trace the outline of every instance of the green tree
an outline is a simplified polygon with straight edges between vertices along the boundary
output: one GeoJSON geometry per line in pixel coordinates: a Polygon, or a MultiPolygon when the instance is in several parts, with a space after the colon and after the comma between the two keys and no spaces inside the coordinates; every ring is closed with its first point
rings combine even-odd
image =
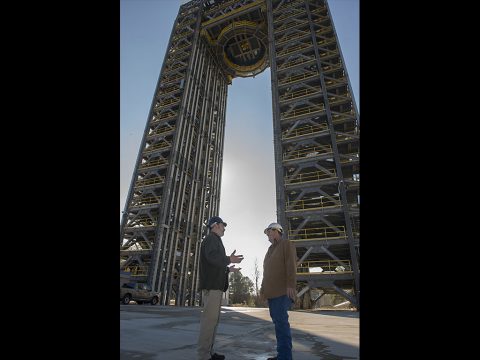
{"type": "Polygon", "coordinates": [[[239,304],[250,305],[253,301],[254,283],[247,277],[242,275],[241,272],[234,272],[230,274],[229,281],[229,296],[231,304],[239,304]]]}

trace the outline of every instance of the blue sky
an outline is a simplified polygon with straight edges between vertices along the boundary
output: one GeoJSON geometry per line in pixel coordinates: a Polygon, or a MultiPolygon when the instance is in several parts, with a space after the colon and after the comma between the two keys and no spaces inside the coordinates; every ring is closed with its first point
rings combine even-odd
{"type": "MultiPolygon", "coordinates": [[[[254,78],[235,78],[229,88],[228,96],[220,209],[220,216],[228,223],[223,240],[227,253],[237,250],[237,254],[243,254],[245,258],[240,265],[243,275],[253,278],[255,257],[261,273],[264,254],[270,245],[263,231],[268,224],[276,221],[275,186],[273,151],[273,135],[270,72],[268,68],[254,78]]],[[[124,209],[126,199],[152,100],[168,44],[170,33],[180,5],[188,1],[180,0],[120,0],[120,199],[119,216],[124,209]]],[[[359,87],[359,0],[329,0],[328,2],[358,109],[360,100],[359,87]]]]}

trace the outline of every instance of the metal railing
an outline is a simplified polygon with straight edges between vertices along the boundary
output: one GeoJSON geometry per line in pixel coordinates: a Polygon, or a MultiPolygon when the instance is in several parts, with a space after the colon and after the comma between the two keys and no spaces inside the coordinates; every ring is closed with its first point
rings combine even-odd
{"type": "Polygon", "coordinates": [[[174,119],[177,115],[177,113],[172,111],[173,110],[169,110],[169,112],[167,112],[159,116],[152,121],[151,124],[152,125],[159,123],[165,120],[169,120],[174,119]]]}
{"type": "Polygon", "coordinates": [[[301,64],[305,64],[310,62],[314,62],[316,57],[312,56],[308,58],[301,58],[290,61],[288,61],[282,64],[277,67],[279,71],[282,70],[282,71],[296,66],[301,64]]]}
{"type": "Polygon", "coordinates": [[[300,150],[296,150],[288,152],[283,153],[283,159],[284,161],[303,158],[314,157],[318,155],[321,155],[333,153],[331,145],[328,144],[321,147],[313,147],[305,148],[300,150]]]}
{"type": "Polygon", "coordinates": [[[310,32],[306,31],[303,31],[299,30],[299,32],[294,34],[286,35],[282,37],[276,41],[276,45],[281,45],[286,43],[292,40],[298,39],[303,37],[310,36],[310,32]]]}
{"type": "Polygon", "coordinates": [[[326,260],[322,261],[309,261],[301,263],[297,268],[297,274],[301,275],[312,274],[321,274],[344,273],[351,273],[352,269],[350,260],[326,260]]]}
{"type": "Polygon", "coordinates": [[[337,207],[341,207],[341,202],[339,196],[332,196],[332,198],[328,198],[324,197],[309,199],[293,201],[287,201],[286,206],[286,212],[297,211],[304,211],[309,210],[330,208],[337,207]]]}
{"type": "Polygon", "coordinates": [[[169,133],[175,130],[175,125],[173,126],[165,126],[154,131],[152,131],[149,135],[148,133],[148,137],[158,136],[160,135],[169,133]]]}
{"type": "Polygon", "coordinates": [[[325,124],[321,124],[319,125],[314,125],[316,126],[308,125],[304,126],[300,128],[297,128],[291,131],[287,130],[283,132],[282,136],[282,140],[289,139],[305,135],[318,133],[322,131],[328,130],[328,126],[325,124]]]}
{"type": "Polygon", "coordinates": [[[310,228],[306,228],[299,230],[288,230],[288,239],[293,242],[304,241],[334,239],[346,239],[347,235],[344,226],[337,226],[335,230],[333,227],[310,228]]]}
{"type": "Polygon", "coordinates": [[[281,26],[277,28],[274,28],[274,33],[277,34],[289,29],[297,27],[304,26],[309,24],[308,19],[304,19],[300,20],[298,19],[294,19],[296,20],[281,26]]]}
{"type": "Polygon", "coordinates": [[[170,99],[164,100],[159,103],[154,107],[157,108],[164,106],[171,105],[178,103],[179,101],[180,103],[180,98],[172,98],[170,99]]]}
{"type": "Polygon", "coordinates": [[[289,100],[296,99],[308,96],[309,95],[315,94],[319,94],[321,93],[321,89],[315,89],[309,88],[307,89],[302,89],[291,93],[287,93],[280,96],[279,97],[280,102],[284,102],[289,100]]]}
{"type": "Polygon", "coordinates": [[[147,169],[158,166],[166,164],[168,164],[168,161],[165,159],[160,159],[162,158],[144,163],[139,166],[139,169],[142,170],[147,169]]]}
{"type": "Polygon", "coordinates": [[[318,71],[313,71],[315,72],[307,73],[303,73],[298,75],[290,76],[278,81],[279,85],[286,85],[299,80],[305,80],[313,77],[318,76],[318,71]]]}
{"type": "Polygon", "coordinates": [[[273,9],[273,13],[275,14],[279,12],[283,12],[290,8],[295,7],[299,5],[304,5],[304,4],[303,0],[296,0],[286,4],[285,5],[282,1],[281,5],[277,6],[277,8],[273,9]]]}
{"type": "Polygon", "coordinates": [[[144,266],[137,265],[133,266],[128,266],[124,268],[124,271],[130,273],[130,276],[146,276],[148,272],[148,266],[144,266]]]}
{"type": "Polygon", "coordinates": [[[279,16],[273,21],[274,25],[277,24],[286,19],[301,15],[305,15],[306,13],[305,9],[300,9],[296,8],[298,9],[291,9],[291,11],[287,11],[286,13],[279,16]]]}
{"type": "Polygon", "coordinates": [[[133,198],[131,202],[131,208],[137,207],[148,206],[155,204],[159,204],[161,200],[162,199],[151,196],[145,196],[147,197],[133,198]]]}
{"type": "Polygon", "coordinates": [[[294,110],[281,113],[281,120],[293,119],[293,118],[305,115],[321,112],[325,110],[325,107],[323,103],[320,104],[315,106],[306,107],[299,109],[294,110]]]}
{"type": "Polygon", "coordinates": [[[171,147],[171,144],[166,142],[160,142],[145,149],[143,153],[146,154],[157,150],[166,148],[171,147]]]}
{"type": "Polygon", "coordinates": [[[286,185],[293,184],[301,184],[303,183],[319,181],[329,179],[333,179],[337,177],[335,169],[331,169],[332,172],[330,174],[323,172],[319,171],[303,173],[298,174],[294,176],[285,176],[285,183],[286,185]]]}
{"type": "Polygon", "coordinates": [[[137,189],[143,187],[150,186],[156,184],[160,184],[165,182],[165,178],[164,176],[160,176],[155,178],[138,180],[135,184],[135,189],[137,189]]]}
{"type": "Polygon", "coordinates": [[[279,57],[287,55],[291,53],[297,52],[297,51],[305,49],[310,48],[313,46],[312,43],[301,43],[301,44],[277,51],[277,57],[279,57]]]}
{"type": "Polygon", "coordinates": [[[143,227],[149,227],[156,226],[156,222],[149,217],[145,217],[141,218],[137,218],[133,220],[126,225],[126,228],[130,229],[134,228],[143,227]]]}

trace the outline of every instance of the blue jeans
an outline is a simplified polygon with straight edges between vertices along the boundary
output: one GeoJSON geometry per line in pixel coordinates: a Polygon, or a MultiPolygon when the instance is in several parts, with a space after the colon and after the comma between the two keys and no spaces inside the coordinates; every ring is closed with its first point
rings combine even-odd
{"type": "Polygon", "coordinates": [[[289,321],[288,323],[288,312],[293,302],[287,295],[284,295],[279,297],[268,299],[270,315],[274,323],[277,343],[277,354],[278,360],[292,360],[292,340],[289,321]]]}

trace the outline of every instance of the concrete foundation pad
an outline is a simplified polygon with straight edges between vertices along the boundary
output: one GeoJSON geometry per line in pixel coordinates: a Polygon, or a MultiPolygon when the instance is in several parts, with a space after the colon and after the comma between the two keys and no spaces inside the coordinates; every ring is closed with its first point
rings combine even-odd
{"type": "MultiPolygon", "coordinates": [[[[184,307],[141,305],[132,304],[120,306],[120,340],[121,360],[176,360],[197,359],[196,346],[198,337],[201,308],[195,307],[184,307]]],[[[291,327],[293,342],[293,360],[313,360],[323,359],[328,360],[359,359],[359,313],[350,311],[309,311],[298,310],[289,312],[289,320],[291,327]]],[[[222,306],[220,322],[217,331],[215,349],[217,353],[224,354],[226,359],[263,360],[276,355],[276,343],[274,327],[267,308],[255,308],[222,306]]]]}

